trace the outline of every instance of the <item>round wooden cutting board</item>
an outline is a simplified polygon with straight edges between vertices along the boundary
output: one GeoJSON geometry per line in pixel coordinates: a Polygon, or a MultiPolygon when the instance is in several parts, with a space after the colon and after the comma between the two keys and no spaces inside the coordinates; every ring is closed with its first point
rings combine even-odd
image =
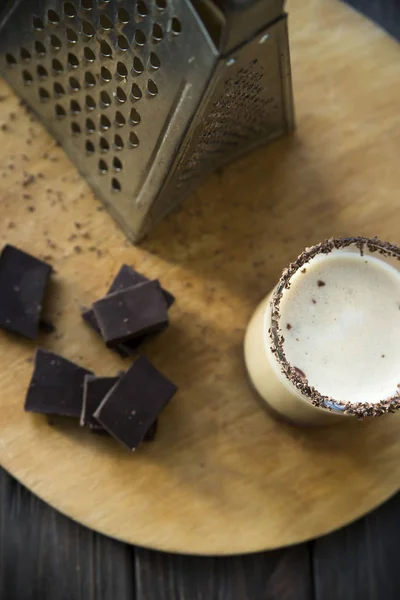
{"type": "Polygon", "coordinates": [[[162,415],[157,439],[131,454],[112,440],[92,435],[70,423],[55,421],[51,427],[42,416],[23,413],[24,396],[31,376],[34,345],[0,331],[0,464],[34,492],[67,515],[103,533],[139,545],[178,552],[224,554],[249,552],[296,543],[338,528],[379,505],[398,489],[400,480],[400,415],[325,429],[299,429],[279,423],[266,414],[249,387],[244,368],[242,345],[245,328],[253,309],[275,283],[283,267],[306,246],[332,235],[374,235],[399,243],[400,47],[372,24],[335,0],[311,0],[289,4],[293,71],[298,128],[296,134],[248,156],[208,181],[179,211],[167,218],[139,248],[130,246],[62,152],[24,109],[5,84],[1,84],[0,179],[1,243],[11,243],[50,261],[56,269],[46,310],[56,325],[56,333],[41,337],[39,343],[105,376],[130,365],[108,350],[80,319],[80,307],[102,296],[122,262],[132,264],[149,277],[158,277],[177,297],[168,330],[143,346],[143,352],[179,386],[179,392],[162,415]]]}

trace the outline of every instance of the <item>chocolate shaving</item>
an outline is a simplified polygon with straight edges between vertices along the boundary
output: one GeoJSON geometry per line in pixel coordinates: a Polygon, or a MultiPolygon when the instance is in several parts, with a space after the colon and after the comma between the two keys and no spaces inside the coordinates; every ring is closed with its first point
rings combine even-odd
{"type": "Polygon", "coordinates": [[[271,325],[269,332],[271,343],[270,348],[281,368],[282,373],[293,386],[315,406],[331,411],[337,406],[342,413],[355,416],[361,419],[365,417],[375,417],[394,412],[400,409],[400,393],[376,403],[359,403],[343,402],[321,394],[317,389],[309,385],[304,373],[300,374],[297,368],[290,365],[284,351],[284,340],[283,333],[280,327],[280,304],[285,290],[290,288],[291,278],[299,270],[304,273],[305,269],[304,265],[308,264],[312,259],[321,254],[328,254],[335,250],[344,249],[354,245],[363,257],[365,250],[372,254],[377,252],[385,257],[390,257],[400,261],[400,248],[388,242],[382,241],[377,238],[354,237],[346,238],[331,238],[303,251],[294,262],[289,265],[283,272],[271,300],[271,325]]]}

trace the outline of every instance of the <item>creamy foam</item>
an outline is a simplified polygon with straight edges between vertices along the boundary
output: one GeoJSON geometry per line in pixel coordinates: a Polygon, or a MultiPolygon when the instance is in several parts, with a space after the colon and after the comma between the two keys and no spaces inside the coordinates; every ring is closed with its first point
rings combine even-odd
{"type": "Polygon", "coordinates": [[[400,378],[400,273],[378,257],[361,255],[347,251],[319,255],[292,276],[290,287],[283,295],[280,307],[281,319],[280,324],[285,336],[284,349],[288,361],[304,373],[309,383],[322,394],[344,402],[367,402],[374,403],[399,393],[400,378]]]}

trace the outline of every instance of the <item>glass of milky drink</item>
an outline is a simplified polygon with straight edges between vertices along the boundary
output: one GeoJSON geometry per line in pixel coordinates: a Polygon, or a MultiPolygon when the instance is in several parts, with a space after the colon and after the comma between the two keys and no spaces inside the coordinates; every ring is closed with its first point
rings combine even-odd
{"type": "Polygon", "coordinates": [[[275,289],[258,306],[249,324],[245,339],[245,357],[247,369],[252,383],[269,408],[277,415],[300,425],[327,424],[339,423],[352,417],[376,417],[400,408],[400,247],[372,238],[357,237],[330,239],[307,249],[283,273],[275,289]]]}

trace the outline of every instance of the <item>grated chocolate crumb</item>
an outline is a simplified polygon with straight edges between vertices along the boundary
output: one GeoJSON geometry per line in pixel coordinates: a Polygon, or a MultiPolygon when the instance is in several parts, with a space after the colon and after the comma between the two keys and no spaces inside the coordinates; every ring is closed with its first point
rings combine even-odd
{"type": "Polygon", "coordinates": [[[323,287],[327,284],[324,281],[320,280],[319,279],[317,283],[318,287],[323,287]]]}

